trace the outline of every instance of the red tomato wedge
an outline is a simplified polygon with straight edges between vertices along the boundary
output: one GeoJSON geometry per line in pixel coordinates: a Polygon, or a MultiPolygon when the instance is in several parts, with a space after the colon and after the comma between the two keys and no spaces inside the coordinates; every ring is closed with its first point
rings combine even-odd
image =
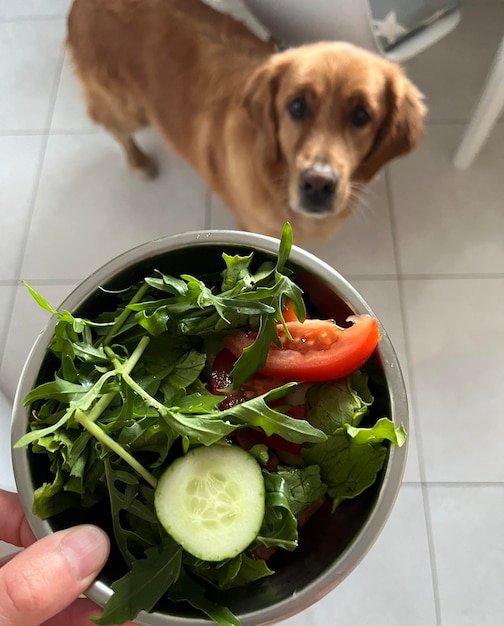
{"type": "MultiPolygon", "coordinates": [[[[293,339],[287,337],[281,324],[276,327],[282,344],[282,349],[272,344],[268,353],[265,366],[259,371],[263,374],[284,380],[313,382],[342,378],[362,367],[372,354],[380,338],[379,326],[376,318],[364,314],[348,316],[347,320],[353,324],[347,328],[341,328],[332,320],[307,319],[304,323],[294,321],[285,323],[293,339]]],[[[224,344],[236,357],[240,356],[244,349],[253,343],[257,334],[253,332],[238,332],[224,338],[224,344]]]]}
{"type": "Polygon", "coordinates": [[[299,321],[295,313],[293,307],[291,299],[287,299],[283,308],[282,313],[283,319],[287,322],[299,321]]]}
{"type": "MultiPolygon", "coordinates": [[[[256,373],[243,385],[237,390],[223,391],[232,385],[232,380],[230,373],[237,358],[229,350],[223,349],[215,357],[210,374],[210,391],[216,395],[225,395],[226,397],[219,405],[220,410],[224,410],[251,398],[256,397],[284,384],[283,380],[266,376],[256,373]]],[[[303,445],[290,442],[275,434],[267,436],[264,432],[249,428],[237,432],[237,437],[240,444],[244,449],[249,449],[254,445],[260,443],[274,449],[299,456],[303,445]]],[[[286,414],[297,419],[304,419],[306,415],[306,409],[304,405],[288,406],[286,414]]],[[[285,405],[284,398],[271,402],[271,406],[278,406],[285,405]]]]}
{"type": "MultiPolygon", "coordinates": [[[[282,316],[285,322],[291,322],[295,321],[298,322],[299,320],[294,310],[293,304],[291,299],[287,299],[282,310],[282,316]]],[[[306,312],[306,318],[310,318],[309,312],[306,312]]]]}
{"type": "Polygon", "coordinates": [[[259,373],[254,374],[246,383],[236,390],[222,391],[232,386],[232,380],[230,373],[233,368],[237,358],[228,349],[223,349],[215,357],[210,374],[210,392],[216,395],[225,395],[226,397],[219,405],[221,410],[227,409],[249,399],[263,394],[271,390],[284,384],[283,379],[277,379],[269,377],[259,373]]]}
{"type": "Polygon", "coordinates": [[[230,373],[237,358],[232,353],[225,349],[219,352],[215,358],[210,375],[210,391],[216,395],[225,395],[226,399],[221,402],[219,406],[222,410],[229,408],[244,401],[245,398],[243,389],[232,390],[228,391],[222,391],[232,386],[232,380],[230,373]]]}

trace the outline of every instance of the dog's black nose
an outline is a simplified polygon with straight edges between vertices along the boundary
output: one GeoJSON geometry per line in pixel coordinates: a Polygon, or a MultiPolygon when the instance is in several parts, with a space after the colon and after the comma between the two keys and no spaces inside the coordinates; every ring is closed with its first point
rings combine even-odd
{"type": "Polygon", "coordinates": [[[299,184],[300,204],[305,211],[312,213],[323,213],[333,211],[334,196],[336,195],[339,181],[338,177],[334,171],[328,167],[319,168],[315,167],[304,170],[299,177],[299,184]]]}

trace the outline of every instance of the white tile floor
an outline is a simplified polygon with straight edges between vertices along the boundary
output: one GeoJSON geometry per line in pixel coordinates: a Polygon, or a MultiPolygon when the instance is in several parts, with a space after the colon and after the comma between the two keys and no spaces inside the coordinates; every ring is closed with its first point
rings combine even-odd
{"type": "MultiPolygon", "coordinates": [[[[404,484],[389,522],[361,566],[319,604],[284,623],[288,626],[320,624],[393,626],[497,626],[504,623],[504,439],[502,435],[504,385],[504,123],[498,124],[472,168],[465,172],[453,170],[451,160],[504,29],[504,1],[478,0],[464,4],[462,22],[454,33],[407,64],[409,74],[425,93],[430,108],[426,136],[416,153],[392,164],[370,188],[363,207],[329,243],[308,245],[309,249],[329,261],[360,289],[383,322],[395,344],[408,381],[412,415],[410,452],[404,484]]],[[[160,235],[196,228],[235,226],[228,213],[187,166],[170,154],[152,132],[144,132],[139,140],[159,158],[163,172],[156,182],[143,182],[129,176],[117,145],[87,120],[64,54],[65,16],[70,0],[0,0],[0,331],[0,387],[12,398],[24,359],[45,318],[18,282],[26,278],[56,305],[85,276],[119,252],[160,235]]]]}

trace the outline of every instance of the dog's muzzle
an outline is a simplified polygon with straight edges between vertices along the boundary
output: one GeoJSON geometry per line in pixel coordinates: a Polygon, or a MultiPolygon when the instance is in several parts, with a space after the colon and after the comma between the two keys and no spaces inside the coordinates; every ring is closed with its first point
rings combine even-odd
{"type": "Polygon", "coordinates": [[[307,213],[314,214],[326,214],[334,211],[335,199],[338,191],[339,179],[338,175],[328,165],[316,165],[301,172],[298,179],[299,209],[307,213]]]}

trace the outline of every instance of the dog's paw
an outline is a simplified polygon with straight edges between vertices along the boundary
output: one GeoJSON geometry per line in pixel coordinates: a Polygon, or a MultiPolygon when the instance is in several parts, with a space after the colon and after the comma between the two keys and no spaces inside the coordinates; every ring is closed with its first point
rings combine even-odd
{"type": "Polygon", "coordinates": [[[135,168],[137,172],[141,179],[148,180],[152,180],[158,177],[159,173],[159,168],[157,162],[153,159],[149,157],[146,157],[145,162],[135,168]]]}
{"type": "Polygon", "coordinates": [[[127,162],[130,168],[141,178],[145,180],[152,180],[158,176],[159,170],[156,160],[144,153],[130,137],[126,149],[127,162]]]}

